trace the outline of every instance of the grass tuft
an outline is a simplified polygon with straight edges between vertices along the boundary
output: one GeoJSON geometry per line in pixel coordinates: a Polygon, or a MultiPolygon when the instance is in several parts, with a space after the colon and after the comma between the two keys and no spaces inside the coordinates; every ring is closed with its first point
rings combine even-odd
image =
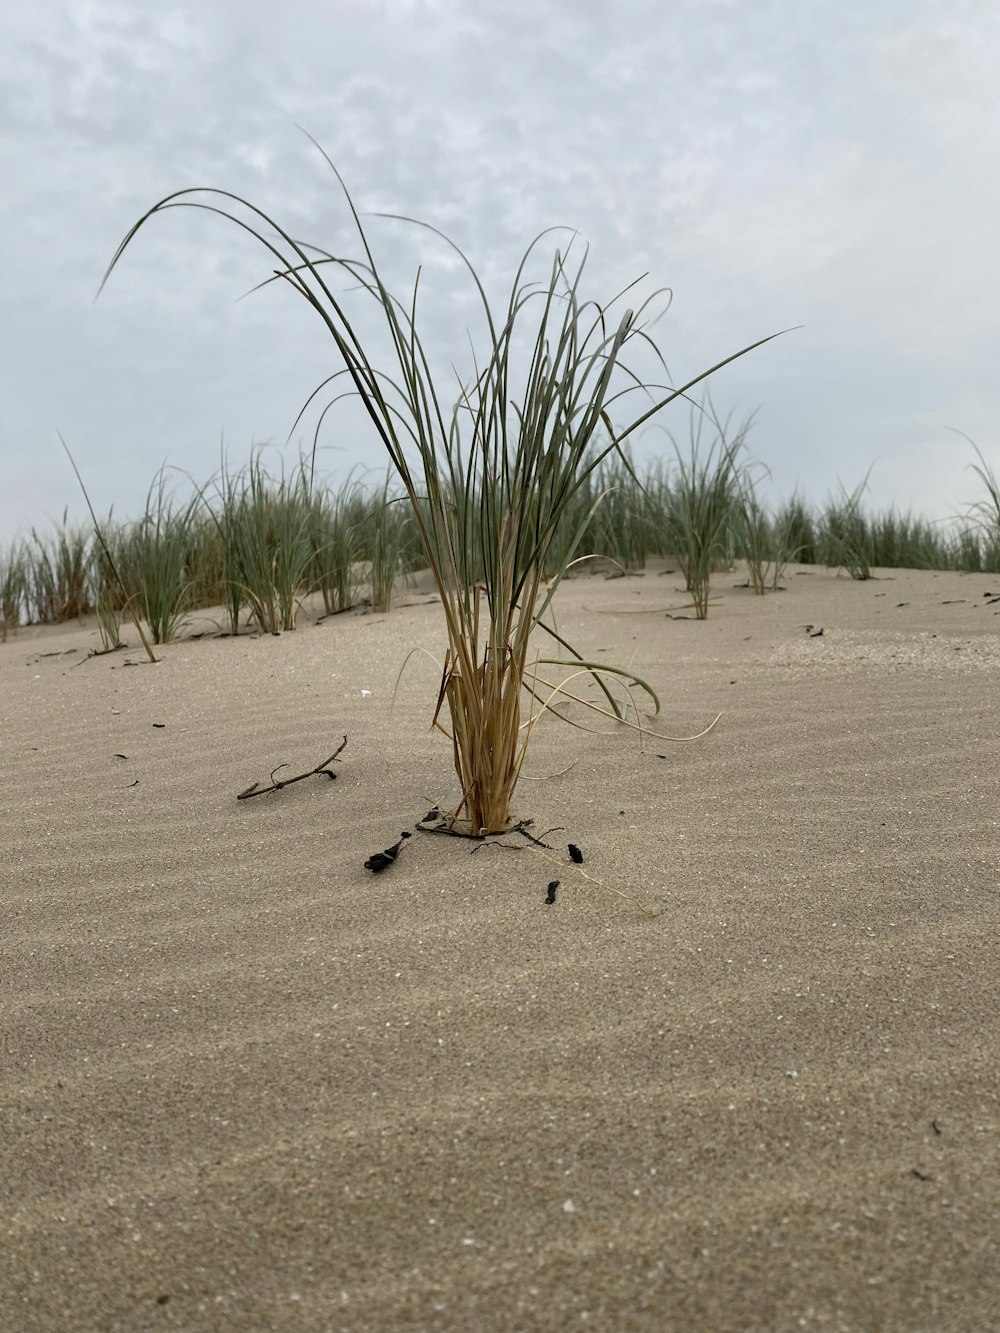
{"type": "Polygon", "coordinates": [[[31,618],[42,623],[59,623],[84,616],[93,609],[90,595],[89,562],[90,533],[83,526],[69,524],[65,511],[61,525],[54,524],[51,532],[40,533],[33,528],[30,535],[31,555],[27,562],[26,597],[31,618]]]}
{"type": "MultiPolygon", "coordinates": [[[[310,306],[333,341],[345,376],[360,400],[402,487],[443,604],[448,643],[434,720],[450,737],[461,796],[451,817],[476,835],[506,828],[513,794],[535,724],[548,705],[541,671],[565,674],[586,670],[595,680],[615,671],[585,663],[556,636],[554,656],[542,656],[535,639],[559,582],[577,551],[587,525],[578,522],[553,564],[552,549],[590,477],[613,455],[626,464],[624,442],[661,409],[750,348],[743,349],[678,388],[648,385],[626,364],[630,344],[653,347],[644,323],[649,303],[628,309],[620,296],[601,304],[582,298],[585,257],[573,258],[573,241],[534,276],[545,232],[528,246],[503,307],[495,310],[465,253],[434,228],[425,228],[449,247],[473,285],[481,316],[480,344],[454,398],[438,383],[422,338],[418,276],[405,302],[386,287],[356,208],[331,160],[322,154],[340,186],[358,237],[360,256],[349,260],[298,242],[262,209],[224,190],[182,190],[159,201],[128,231],[108,267],[105,283],[138,231],[156,215],[179,207],[207,210],[253,235],[271,256],[276,276],[310,306]],[[362,337],[335,285],[344,281],[373,302],[383,338],[377,353],[362,337]],[[538,709],[525,711],[525,690],[538,709]]],[[[262,626],[274,613],[265,591],[289,587],[314,558],[304,521],[301,541],[288,531],[289,570],[279,576],[276,556],[251,579],[243,572],[245,591],[262,626]]],[[[249,500],[263,514],[264,498],[251,471],[249,500]]],[[[651,688],[620,671],[630,682],[658,706],[651,688]]],[[[603,685],[612,715],[619,713],[603,685]]],[[[295,523],[289,510],[278,522],[295,523]]],[[[265,551],[262,529],[257,554],[265,551]]]]}
{"type": "Polygon", "coordinates": [[[740,501],[746,465],[738,461],[751,423],[748,418],[730,437],[728,422],[721,421],[715,413],[710,400],[706,398],[703,404],[692,408],[689,445],[687,453],[674,441],[676,471],[666,512],[666,535],[668,546],[681,567],[697,618],[706,619],[708,614],[711,572],[729,559],[728,542],[740,501]],[[711,431],[711,439],[707,449],[704,443],[706,426],[711,431]]]}
{"type": "Polygon", "coordinates": [[[165,469],[161,469],[150,487],[143,517],[118,532],[116,538],[116,561],[128,600],[136,605],[148,625],[153,642],[159,644],[171,642],[192,599],[191,563],[202,499],[198,491],[181,505],[176,504],[169,486],[165,469]]]}
{"type": "Polygon", "coordinates": [[[861,510],[861,501],[868,484],[869,471],[850,495],[842,484],[840,498],[829,500],[824,516],[825,535],[824,546],[824,563],[829,567],[843,567],[853,579],[863,581],[871,578],[874,552],[870,529],[861,510]]]}

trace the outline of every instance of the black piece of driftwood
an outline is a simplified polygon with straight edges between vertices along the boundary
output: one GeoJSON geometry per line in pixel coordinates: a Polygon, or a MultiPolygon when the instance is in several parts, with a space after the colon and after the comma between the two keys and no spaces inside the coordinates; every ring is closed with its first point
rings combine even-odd
{"type": "Polygon", "coordinates": [[[575,864],[582,864],[584,858],[581,850],[576,844],[568,843],[568,851],[571,861],[575,864]]]}
{"type": "Polygon", "coordinates": [[[559,886],[560,882],[559,880],[553,880],[548,885],[547,889],[546,904],[550,905],[555,903],[556,897],[556,892],[559,886]]]}
{"type": "Polygon", "coordinates": [[[347,736],[345,735],[341,744],[332,755],[314,768],[290,778],[276,780],[274,775],[288,765],[282,764],[272,771],[269,785],[263,786],[259,783],[255,783],[238,793],[236,800],[243,800],[256,796],[276,791],[314,775],[323,774],[332,780],[336,780],[337,774],[327,767],[340,755],[347,743],[347,736]]]}
{"type": "Polygon", "coordinates": [[[403,831],[398,842],[382,851],[372,854],[364,863],[364,868],[368,869],[373,873],[379,873],[395,862],[404,841],[412,835],[407,831],[403,831]]]}

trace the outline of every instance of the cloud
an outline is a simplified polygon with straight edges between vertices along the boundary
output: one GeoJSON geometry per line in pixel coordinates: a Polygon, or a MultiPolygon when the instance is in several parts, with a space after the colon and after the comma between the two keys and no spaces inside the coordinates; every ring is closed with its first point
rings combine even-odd
{"type": "MultiPolygon", "coordinates": [[[[723,373],[716,399],[762,410],[752,440],[780,485],[822,494],[840,472],[856,480],[877,455],[872,494],[939,510],[969,485],[945,425],[961,426],[991,450],[998,410],[995,228],[1000,117],[993,88],[999,19],[987,0],[883,0],[840,4],[690,0],[666,8],[652,0],[510,0],[488,7],[452,0],[386,4],[289,0],[280,13],[258,1],[148,6],[126,0],[7,7],[0,26],[0,166],[10,187],[0,198],[0,314],[11,333],[0,411],[0,464],[11,484],[0,498],[0,533],[69,499],[55,428],[71,437],[99,494],[133,512],[164,455],[204,476],[223,430],[236,451],[258,438],[283,439],[304,396],[333,364],[324,334],[285,292],[236,300],[270,270],[266,253],[216,217],[173,211],[144,228],[96,308],[91,299],[116,242],[154,200],[188,185],[217,185],[254,200],[294,235],[340,252],[357,250],[348,212],[330,173],[295,126],[303,125],[330,151],[361,209],[405,212],[443,227],[467,251],[493,292],[503,293],[527,241],[553,222],[574,226],[591,245],[588,290],[604,298],[644,272],[676,296],[658,331],[674,373],[692,372],[757,337],[795,323],[805,327],[723,373]]],[[[369,225],[392,284],[405,291],[424,264],[428,333],[446,358],[462,354],[473,302],[451,254],[427,234],[372,220],[369,225]]],[[[343,426],[344,460],[373,454],[343,426]]]]}

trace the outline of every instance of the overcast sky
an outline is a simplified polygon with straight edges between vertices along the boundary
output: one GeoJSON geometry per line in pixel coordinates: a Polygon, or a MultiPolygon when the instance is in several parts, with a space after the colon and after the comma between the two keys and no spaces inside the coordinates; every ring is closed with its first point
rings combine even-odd
{"type": "MultiPolygon", "coordinates": [[[[292,464],[310,429],[284,443],[305,397],[338,363],[318,319],[284,283],[238,302],[273,267],[265,252],[220,219],[178,210],[151,220],[94,304],[101,275],[126,229],[161,196],[189,186],[218,186],[251,199],[295,235],[337,252],[357,252],[342,196],[300,125],[319,140],[339,166],[360,210],[396,210],[445,228],[501,297],[524,247],[541,228],[565,223],[591,246],[583,293],[603,302],[640,273],[674,296],[655,333],[676,380],[779,328],[802,326],[717,375],[712,393],[720,410],[759,411],[748,443],[771,471],[774,493],[821,501],[841,480],[851,489],[871,464],[870,500],[942,516],[978,494],[966,432],[1000,471],[1000,9],[995,0],[291,0],[203,0],[196,5],[115,0],[42,0],[4,6],[0,23],[0,304],[0,538],[81,505],[57,433],[65,435],[100,510],[139,515],[154,471],[165,461],[207,481],[224,445],[236,465],[267,440],[292,464]]],[[[450,358],[472,316],[460,273],[430,236],[373,220],[375,250],[402,288],[426,264],[425,337],[450,358]]],[[[326,418],[321,465],[341,477],[354,465],[384,470],[382,448],[350,413],[326,418]]],[[[657,431],[642,437],[644,455],[666,445],[657,431]]],[[[683,438],[687,419],[678,412],[663,423],[683,438]]]]}

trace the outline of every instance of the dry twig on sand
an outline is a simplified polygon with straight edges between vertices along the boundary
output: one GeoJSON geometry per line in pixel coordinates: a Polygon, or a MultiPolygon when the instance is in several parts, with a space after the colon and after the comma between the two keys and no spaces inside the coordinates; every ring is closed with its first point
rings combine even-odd
{"type": "Polygon", "coordinates": [[[287,765],[282,764],[272,771],[270,785],[262,786],[258,783],[252,784],[237,795],[237,800],[245,800],[251,797],[279,790],[314,775],[322,773],[334,781],[338,775],[327,767],[340,755],[347,743],[347,736],[345,735],[341,744],[332,755],[314,768],[293,777],[281,780],[275,780],[274,774],[287,765]]]}

